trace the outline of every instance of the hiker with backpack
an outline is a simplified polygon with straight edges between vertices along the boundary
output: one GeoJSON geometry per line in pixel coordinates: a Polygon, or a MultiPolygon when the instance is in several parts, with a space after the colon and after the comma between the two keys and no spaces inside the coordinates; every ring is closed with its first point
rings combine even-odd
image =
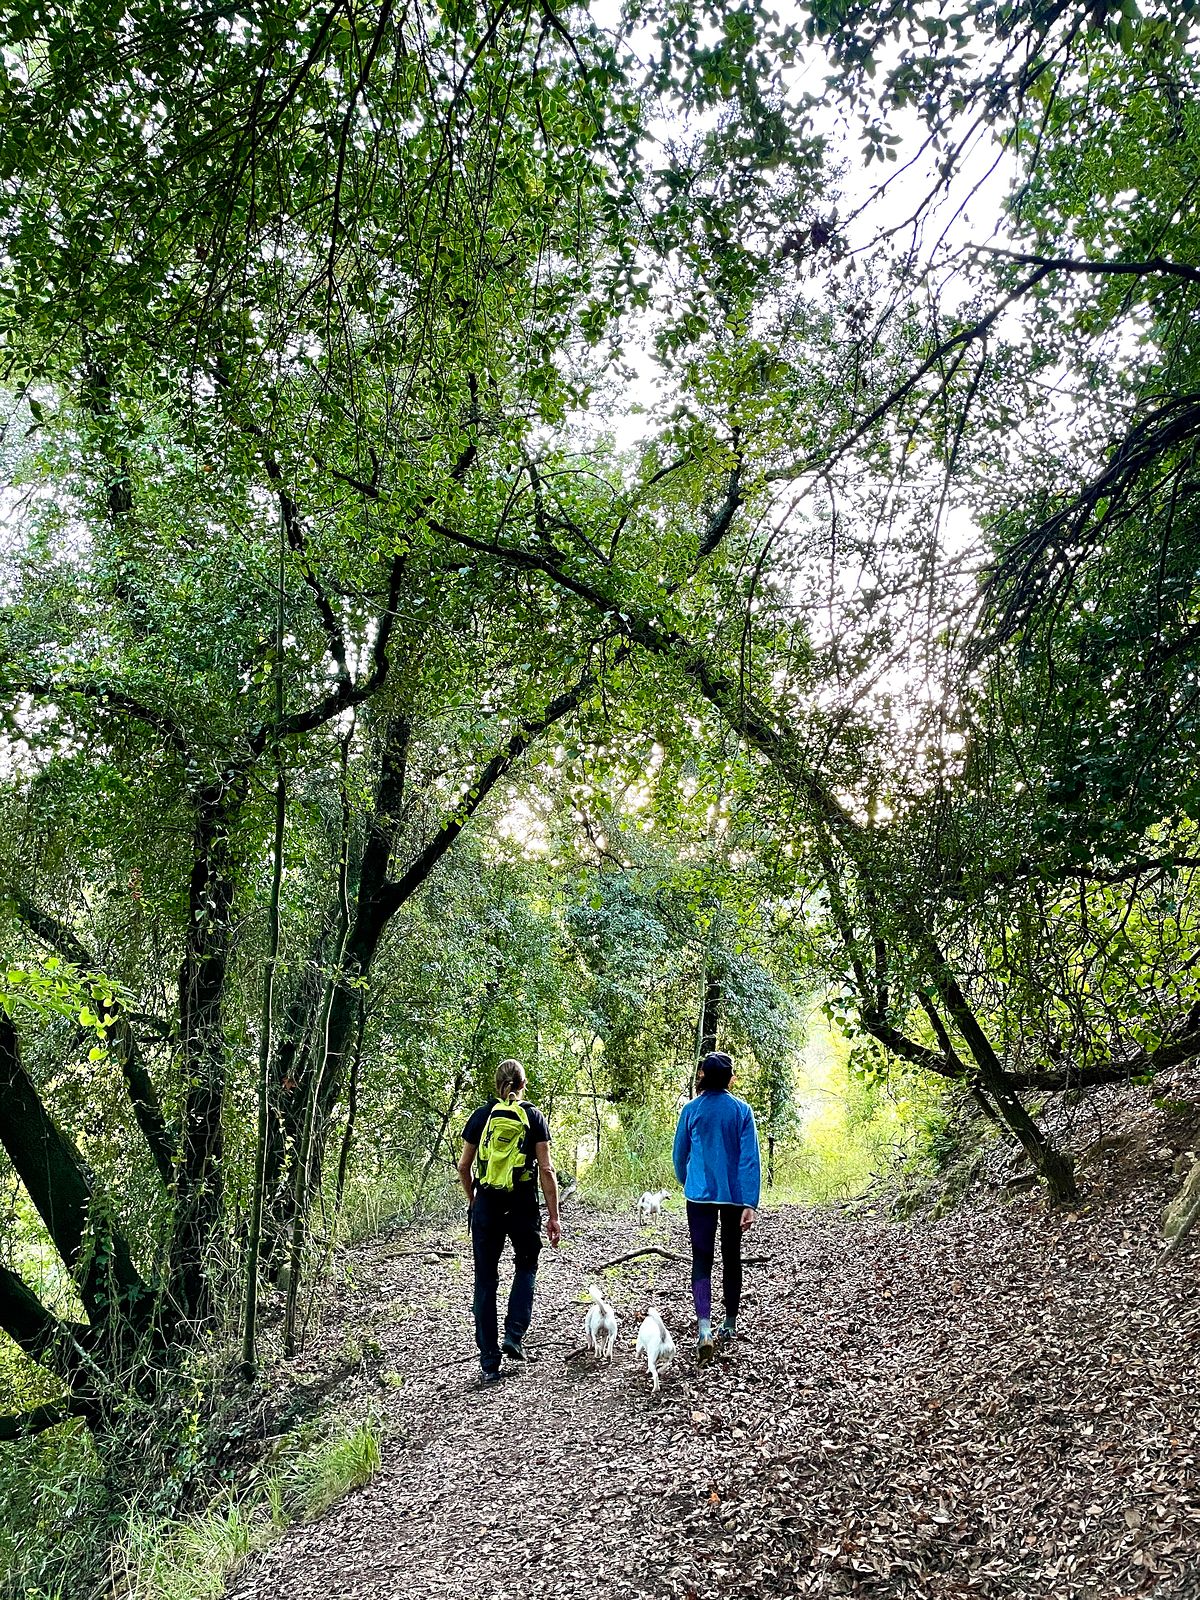
{"type": "Polygon", "coordinates": [[[691,1283],[698,1328],[697,1355],[700,1366],[712,1361],[717,1343],[726,1348],[735,1341],[742,1286],[742,1236],[752,1226],[760,1198],[760,1155],[754,1114],[749,1105],[729,1092],[734,1068],[730,1055],[716,1051],[706,1054],[698,1066],[695,1097],[685,1105],[679,1117],[673,1150],[674,1171],[684,1190],[692,1254],[691,1283]],[[712,1327],[712,1273],[718,1230],[720,1234],[724,1320],[714,1339],[712,1327]]]}
{"type": "Polygon", "coordinates": [[[463,1147],[457,1170],[468,1202],[468,1216],[473,1248],[475,1337],[479,1352],[482,1386],[500,1381],[502,1355],[517,1363],[526,1360],[522,1341],[531,1321],[538,1260],[541,1247],[541,1217],[537,1194],[539,1183],[547,1206],[546,1235],[554,1248],[561,1240],[557,1179],[550,1161],[550,1130],[545,1117],[536,1107],[523,1101],[527,1078],[519,1061],[502,1060],[495,1074],[496,1095],[471,1115],[462,1131],[463,1147]],[[515,1271],[507,1305],[502,1344],[498,1335],[497,1298],[500,1260],[506,1238],[513,1244],[515,1271]]]}

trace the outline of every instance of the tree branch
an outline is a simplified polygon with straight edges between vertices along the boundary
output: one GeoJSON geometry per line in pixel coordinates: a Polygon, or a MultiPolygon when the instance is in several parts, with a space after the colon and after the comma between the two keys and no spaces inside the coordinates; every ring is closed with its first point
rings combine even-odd
{"type": "Polygon", "coordinates": [[[984,584],[984,598],[997,624],[989,635],[981,635],[972,652],[977,660],[991,643],[1008,637],[1020,625],[1040,591],[1039,572],[1050,550],[1081,544],[1090,518],[1102,504],[1104,509],[1093,529],[1092,537],[1114,518],[1127,492],[1142,473],[1170,451],[1200,436],[1200,394],[1190,393],[1174,399],[1144,416],[1114,445],[1105,468],[1059,510],[1037,524],[1000,556],[984,584]]]}
{"type": "Polygon", "coordinates": [[[388,883],[383,897],[387,915],[391,916],[427,878],[493,788],[538,736],[579,706],[596,685],[596,676],[589,672],[572,688],[551,701],[541,716],[521,721],[512,736],[480,772],[454,812],[398,880],[388,883]]]}
{"type": "Polygon", "coordinates": [[[1148,258],[1143,261],[1099,261],[1076,258],[1061,258],[1014,251],[995,246],[981,245],[974,248],[985,253],[1012,261],[1018,264],[1077,274],[1145,277],[1152,276],[1169,276],[1200,285],[1200,268],[1159,257],[1148,258]]]}
{"type": "MultiPolygon", "coordinates": [[[[156,1089],[141,1056],[130,1018],[119,1008],[113,1024],[113,1037],[119,1062],[137,1121],[165,1186],[170,1187],[173,1175],[175,1144],[167,1125],[156,1089]]],[[[44,943],[83,971],[100,972],[100,966],[72,930],[32,901],[19,887],[10,886],[7,892],[22,922],[44,943]]]]}
{"type": "MultiPolygon", "coordinates": [[[[402,545],[393,558],[390,571],[387,605],[380,619],[372,651],[372,665],[366,677],[356,684],[346,674],[334,690],[313,706],[284,718],[278,725],[262,724],[251,739],[251,754],[260,754],[272,737],[285,738],[312,731],[322,726],[344,711],[362,704],[384,683],[390,670],[390,645],[398,608],[400,589],[407,560],[407,546],[402,545]]],[[[479,448],[473,442],[463,449],[449,474],[452,481],[461,481],[476,458],[479,448]]],[[[367,498],[376,501],[383,499],[383,491],[376,485],[354,480],[344,474],[333,472],[333,476],[351,484],[367,498]]],[[[413,514],[414,521],[423,518],[434,501],[431,494],[413,514]]]]}
{"type": "Polygon", "coordinates": [[[5,686],[10,692],[28,695],[33,698],[59,700],[65,696],[76,696],[98,702],[102,707],[110,706],[144,723],[158,733],[183,761],[190,764],[191,756],[187,741],[179,725],[165,713],[152,709],[128,693],[105,681],[10,679],[5,686]]]}
{"type": "Polygon", "coordinates": [[[771,472],[767,475],[770,481],[791,480],[814,471],[825,470],[839,460],[891,411],[909,397],[927,375],[941,364],[949,353],[985,337],[1005,311],[1023,297],[1052,271],[1052,265],[1043,265],[1038,267],[981,318],[942,341],[907,379],[853,425],[848,434],[831,449],[802,461],[771,472]]]}
{"type": "Polygon", "coordinates": [[[738,442],[736,432],[734,438],[735,460],[730,472],[726,497],[711,519],[699,546],[697,560],[703,560],[714,552],[726,536],[743,501],[741,477],[742,458],[737,452],[738,442]]]}
{"type": "Polygon", "coordinates": [[[264,465],[278,497],[289,548],[297,558],[301,573],[313,596],[339,680],[349,681],[346,645],[343,627],[312,565],[309,554],[299,507],[285,486],[282,470],[272,452],[264,453],[264,465]]]}

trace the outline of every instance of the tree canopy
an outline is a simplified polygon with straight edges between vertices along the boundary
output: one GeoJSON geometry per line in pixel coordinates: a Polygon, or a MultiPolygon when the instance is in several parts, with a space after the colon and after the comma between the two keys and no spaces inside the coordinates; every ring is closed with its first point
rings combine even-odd
{"type": "Polygon", "coordinates": [[[314,1255],[313,1218],[368,1169],[423,1204],[439,1180],[461,1110],[502,1054],[516,1052],[598,1148],[616,1121],[673,1105],[706,1038],[736,1045],[762,1116],[783,1136],[801,1016],[815,994],[855,1039],[864,1072],[932,1075],[998,1117],[1057,1199],[1074,1195],[1074,1173],[1029,1095],[1131,1078],[1200,1053],[1194,929],[1198,626],[1193,518],[1199,421],[1196,7],[1146,3],[801,4],[782,17],[762,4],[358,4],[189,7],[11,0],[0,7],[0,360],[5,461],[0,872],[7,963],[0,1013],[0,1132],[15,1200],[2,1234],[0,1326],[23,1354],[28,1413],[0,1425],[12,1433],[76,1412],[101,1431],[153,1396],[194,1339],[238,1303],[249,1370],[260,1274],[298,1286],[314,1255]]]}

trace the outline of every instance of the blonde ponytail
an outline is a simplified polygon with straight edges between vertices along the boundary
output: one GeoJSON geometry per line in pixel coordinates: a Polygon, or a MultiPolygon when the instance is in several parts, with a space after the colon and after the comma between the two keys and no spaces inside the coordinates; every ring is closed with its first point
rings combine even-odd
{"type": "Polygon", "coordinates": [[[514,1059],[506,1059],[498,1065],[495,1075],[495,1084],[497,1096],[504,1101],[518,1099],[525,1085],[526,1078],[524,1069],[520,1062],[514,1059]]]}

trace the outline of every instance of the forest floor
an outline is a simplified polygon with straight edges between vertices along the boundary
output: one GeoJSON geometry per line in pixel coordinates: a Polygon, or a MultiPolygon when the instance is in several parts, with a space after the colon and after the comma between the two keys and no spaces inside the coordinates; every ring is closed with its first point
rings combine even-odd
{"type": "Polygon", "coordinates": [[[627,1218],[568,1204],[562,1250],[545,1250],[530,1345],[541,1359],[489,1391],[478,1391],[468,1308],[471,1290],[466,1237],[458,1225],[364,1244],[345,1259],[311,1346],[285,1376],[300,1387],[351,1354],[336,1406],[346,1416],[373,1404],[386,1428],[381,1471],[317,1522],[294,1528],[233,1581],[234,1600],[332,1600],[652,1597],[665,1600],[768,1594],[1116,1600],[1123,1596],[1200,1597],[1200,1308],[1197,1240],[1159,1268],[1161,1209],[1178,1183],[1171,1166],[1200,1140],[1200,1088],[1193,1079],[1184,1100],[1155,1104],[1144,1090],[1123,1091],[1119,1132],[1079,1134],[1094,1150],[1077,1209],[1052,1211],[1036,1192],[1000,1198],[998,1166],[951,1215],[898,1222],[832,1210],[768,1208],[750,1236],[742,1339],[729,1358],[696,1370],[686,1262],[647,1258],[603,1276],[623,1322],[613,1364],[565,1358],[581,1346],[582,1296],[605,1260],[651,1242],[685,1251],[684,1219],[676,1212],[656,1235],[627,1218]],[[631,1347],[646,1303],[658,1304],[681,1349],[656,1397],[631,1347]]]}

